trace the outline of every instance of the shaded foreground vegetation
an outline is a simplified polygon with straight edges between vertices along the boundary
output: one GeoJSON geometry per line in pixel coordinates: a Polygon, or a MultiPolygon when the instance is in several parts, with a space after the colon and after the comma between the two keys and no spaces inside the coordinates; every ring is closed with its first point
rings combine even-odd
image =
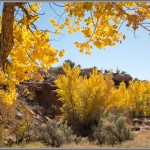
{"type": "Polygon", "coordinates": [[[149,142],[150,135],[150,131],[144,131],[136,133],[134,140],[130,141],[126,141],[121,143],[122,144],[117,144],[112,146],[107,144],[101,145],[95,145],[94,143],[90,143],[90,142],[85,140],[79,144],[70,144],[64,145],[61,147],[66,148],[149,148],[150,146],[150,140],[149,142]]]}
{"type": "MultiPolygon", "coordinates": [[[[81,142],[77,144],[73,143],[69,144],[65,144],[60,147],[63,148],[149,148],[150,146],[150,140],[149,142],[150,136],[150,131],[144,131],[136,133],[136,135],[134,139],[135,140],[130,141],[126,141],[120,144],[117,144],[112,146],[107,144],[101,145],[96,145],[95,143],[89,142],[86,138],[82,138],[81,142]]],[[[12,148],[47,148],[49,147],[44,144],[40,142],[32,142],[28,144],[26,143],[21,144],[17,145],[12,145],[11,149],[12,148]]]]}

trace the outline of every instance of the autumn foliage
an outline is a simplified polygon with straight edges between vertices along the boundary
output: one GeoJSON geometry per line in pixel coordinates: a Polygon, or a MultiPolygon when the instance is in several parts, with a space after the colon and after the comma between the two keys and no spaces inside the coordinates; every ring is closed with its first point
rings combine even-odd
{"type": "Polygon", "coordinates": [[[83,124],[86,123],[90,123],[98,119],[105,114],[109,113],[109,112],[125,114],[132,117],[146,116],[150,116],[150,111],[149,107],[150,99],[150,83],[147,81],[140,81],[130,82],[128,89],[123,81],[118,88],[116,88],[112,79],[112,74],[106,74],[105,76],[101,73],[98,72],[95,68],[88,79],[86,76],[79,76],[80,72],[79,66],[72,69],[71,68],[68,63],[63,66],[63,69],[66,74],[64,75],[59,75],[55,82],[58,88],[57,90],[56,90],[60,98],[59,98],[63,103],[62,109],[66,118],[72,122],[73,124],[77,121],[83,124]]]}
{"type": "MultiPolygon", "coordinates": [[[[1,35],[0,38],[0,52],[0,78],[1,84],[7,86],[7,90],[0,89],[0,99],[8,104],[12,104],[13,100],[17,98],[16,85],[23,81],[28,79],[35,78],[39,80],[43,78],[40,76],[38,71],[41,66],[45,72],[64,55],[65,50],[60,51],[56,49],[52,46],[50,42],[51,38],[50,31],[44,29],[40,30],[35,24],[35,22],[39,21],[41,17],[39,13],[40,7],[40,3],[17,2],[15,3],[4,3],[2,13],[0,17],[0,23],[1,21],[0,30],[1,35]],[[12,11],[6,11],[7,9],[12,11]],[[7,23],[9,20],[9,24],[7,23]]],[[[66,28],[68,29],[68,33],[72,34],[76,32],[79,32],[84,35],[85,41],[81,43],[78,40],[74,43],[76,47],[78,47],[81,53],[91,54],[92,46],[95,46],[100,49],[115,45],[120,42],[127,37],[120,30],[121,26],[125,23],[128,28],[131,27],[134,31],[141,27],[148,31],[147,24],[150,24],[146,21],[150,18],[149,7],[149,3],[145,2],[66,2],[63,8],[65,13],[60,16],[59,21],[49,18],[51,25],[55,27],[54,34],[60,34],[66,28]],[[61,19],[62,16],[65,14],[65,19],[61,19]]]]}
{"type": "MultiPolygon", "coordinates": [[[[59,58],[63,56],[64,52],[64,50],[60,51],[52,47],[50,43],[49,44],[50,39],[50,35],[48,31],[41,31],[38,29],[31,31],[30,28],[33,24],[33,22],[37,21],[39,18],[38,11],[40,7],[40,3],[34,3],[26,7],[26,9],[30,18],[30,19],[25,16],[24,17],[19,19],[20,20],[14,20],[13,26],[13,30],[14,44],[13,48],[10,52],[8,58],[8,62],[6,65],[5,72],[1,67],[0,72],[0,78],[1,84],[6,85],[7,85],[7,90],[0,89],[0,98],[5,102],[8,104],[12,104],[13,100],[15,100],[18,94],[17,95],[16,89],[16,85],[25,80],[36,78],[36,79],[41,81],[42,77],[39,73],[39,68],[42,67],[44,71],[47,71],[51,66],[53,64],[57,62],[59,58]]],[[[3,18],[1,17],[0,21],[3,18]]]]}
{"type": "Polygon", "coordinates": [[[85,39],[82,43],[78,41],[74,43],[77,48],[79,48],[80,52],[82,53],[91,54],[92,47],[93,45],[98,48],[100,49],[105,48],[109,46],[113,46],[117,44],[118,42],[122,43],[122,40],[126,38],[126,35],[121,32],[121,27],[123,24],[127,27],[131,27],[133,31],[137,30],[140,27],[142,27],[148,31],[150,30],[147,28],[148,22],[144,21],[150,18],[149,3],[145,2],[67,2],[64,8],[67,13],[67,16],[64,22],[58,23],[53,19],[51,17],[50,21],[52,25],[56,28],[57,34],[61,33],[61,30],[67,27],[68,31],[69,34],[73,34],[76,32],[81,32],[83,35],[85,39]]]}

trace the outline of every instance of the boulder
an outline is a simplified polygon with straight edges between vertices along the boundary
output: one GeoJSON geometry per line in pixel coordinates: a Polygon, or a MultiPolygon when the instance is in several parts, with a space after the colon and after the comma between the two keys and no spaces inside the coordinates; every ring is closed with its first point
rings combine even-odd
{"type": "Polygon", "coordinates": [[[128,87],[130,81],[134,80],[133,79],[129,74],[124,74],[124,81],[128,87]]]}
{"type": "Polygon", "coordinates": [[[150,120],[145,118],[144,120],[143,118],[143,124],[148,125],[146,126],[150,126],[150,120]]]}
{"type": "Polygon", "coordinates": [[[140,127],[132,127],[132,131],[140,131],[140,127]]]}
{"type": "Polygon", "coordinates": [[[122,74],[118,74],[114,76],[114,81],[119,83],[123,81],[124,81],[124,75],[122,74]]]}
{"type": "Polygon", "coordinates": [[[142,120],[140,119],[135,119],[137,118],[133,119],[133,125],[137,125],[135,124],[141,125],[142,124],[142,120]]]}
{"type": "Polygon", "coordinates": [[[23,119],[23,114],[19,112],[17,112],[16,117],[17,120],[19,120],[23,119]]]}
{"type": "Polygon", "coordinates": [[[126,84],[127,85],[128,85],[130,80],[131,82],[133,78],[128,74],[114,74],[114,75],[113,79],[116,85],[119,85],[123,80],[126,84]]]}

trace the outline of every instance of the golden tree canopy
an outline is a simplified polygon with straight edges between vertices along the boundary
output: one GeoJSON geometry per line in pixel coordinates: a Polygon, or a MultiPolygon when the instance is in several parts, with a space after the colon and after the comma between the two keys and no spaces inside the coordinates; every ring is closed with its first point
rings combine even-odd
{"type": "MultiPolygon", "coordinates": [[[[33,78],[33,77],[39,80],[41,77],[38,72],[40,66],[46,72],[52,65],[60,60],[58,59],[64,55],[65,50],[58,51],[57,49],[53,48],[50,42],[51,36],[49,30],[42,30],[38,29],[34,22],[40,21],[40,14],[38,13],[40,8],[40,3],[16,2],[8,3],[3,2],[3,10],[0,18],[1,24],[0,28],[1,32],[0,41],[0,65],[1,69],[0,72],[0,76],[1,84],[7,85],[7,90],[0,89],[0,95],[1,99],[9,104],[17,97],[16,88],[15,86],[19,83],[25,80],[33,78]]],[[[82,44],[79,41],[75,42],[75,46],[79,48],[80,52],[90,54],[93,45],[99,48],[104,48],[108,46],[114,46],[117,42],[121,42],[126,36],[119,30],[124,21],[127,27],[130,27],[136,30],[140,27],[142,27],[149,31],[148,27],[145,25],[149,23],[147,21],[150,17],[149,2],[67,2],[63,8],[67,14],[66,18],[64,22],[57,22],[52,18],[46,18],[50,19],[50,23],[56,28],[55,33],[58,34],[67,26],[69,34],[73,34],[75,32],[80,32],[85,36],[85,40],[82,44]]]]}

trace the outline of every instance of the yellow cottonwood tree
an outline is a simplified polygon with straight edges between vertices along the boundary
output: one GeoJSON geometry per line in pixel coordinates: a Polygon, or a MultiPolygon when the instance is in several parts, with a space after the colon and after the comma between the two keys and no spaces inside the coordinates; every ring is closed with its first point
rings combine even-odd
{"type": "Polygon", "coordinates": [[[113,81],[112,78],[112,74],[108,74],[105,78],[103,74],[98,72],[98,70],[94,69],[93,70],[89,78],[86,77],[88,76],[81,77],[83,76],[79,76],[80,72],[80,70],[78,66],[72,69],[69,64],[70,63],[66,63],[63,67],[63,69],[65,73],[65,75],[59,75],[57,79],[55,81],[56,86],[58,87],[57,92],[59,96],[61,101],[63,102],[63,106],[62,109],[66,118],[70,121],[77,121],[84,124],[84,123],[88,123],[93,121],[99,118],[105,111],[108,105],[108,98],[110,94],[110,92],[114,87],[113,81]]]}
{"type": "Polygon", "coordinates": [[[17,96],[16,89],[16,84],[17,84],[25,80],[33,78],[37,78],[38,80],[42,79],[38,72],[40,66],[44,71],[48,70],[52,64],[58,62],[59,57],[62,57],[64,53],[64,50],[60,51],[52,47],[49,42],[50,36],[49,32],[45,31],[41,31],[35,27],[35,29],[31,31],[31,27],[35,25],[33,22],[39,19],[38,11],[40,7],[39,3],[26,4],[24,1],[20,3],[4,3],[3,9],[3,13],[0,21],[2,22],[0,27],[1,31],[1,36],[0,45],[1,43],[0,52],[0,78],[1,84],[8,86],[6,90],[2,89],[0,91],[0,99],[4,101],[10,105],[17,96]],[[22,18],[18,19],[14,19],[15,6],[22,10],[24,14],[22,18]]]}
{"type": "MultiPolygon", "coordinates": [[[[16,84],[36,76],[37,80],[41,78],[38,73],[39,66],[44,68],[45,71],[53,64],[57,62],[64,54],[64,50],[59,51],[52,47],[49,41],[51,37],[47,30],[40,31],[33,22],[40,20],[40,17],[38,13],[40,7],[40,3],[16,2],[3,2],[3,9],[0,18],[0,80],[2,85],[7,85],[7,90],[1,89],[0,92],[0,99],[6,102],[7,104],[11,104],[13,100],[17,97],[16,84]],[[19,19],[16,15],[19,11],[22,15],[19,19]]],[[[87,40],[82,43],[76,42],[75,44],[80,50],[80,52],[84,52],[85,49],[87,54],[91,54],[92,44],[99,48],[104,48],[108,46],[113,46],[122,39],[125,39],[125,35],[122,34],[119,29],[123,22],[126,22],[126,27],[132,27],[134,31],[141,27],[142,27],[149,31],[149,30],[146,26],[147,21],[150,17],[149,2],[67,2],[63,8],[67,13],[67,15],[64,23],[59,23],[52,18],[48,18],[51,24],[56,27],[55,34],[59,34],[61,30],[67,27],[70,34],[73,34],[75,32],[81,32],[87,40]],[[74,21],[74,26],[71,25],[74,21]]]]}
{"type": "Polygon", "coordinates": [[[73,124],[77,123],[86,124],[90,123],[98,119],[104,114],[107,113],[112,112],[125,114],[129,116],[136,117],[150,117],[150,82],[146,81],[139,81],[131,82],[127,88],[125,83],[121,82],[118,88],[115,87],[112,78],[112,74],[103,75],[103,74],[98,72],[95,68],[88,79],[86,75],[84,77],[79,75],[81,71],[77,65],[74,69],[70,67],[69,63],[66,63],[63,67],[65,74],[59,75],[55,82],[55,83],[58,88],[56,91],[59,95],[59,99],[62,101],[63,105],[62,109],[66,118],[73,124]]]}
{"type": "Polygon", "coordinates": [[[128,105],[133,114],[133,116],[138,116],[142,117],[140,116],[144,117],[142,116],[148,117],[150,114],[150,82],[146,81],[136,81],[134,82],[130,82],[130,84],[128,89],[130,97],[130,101],[129,105],[128,105]]]}

